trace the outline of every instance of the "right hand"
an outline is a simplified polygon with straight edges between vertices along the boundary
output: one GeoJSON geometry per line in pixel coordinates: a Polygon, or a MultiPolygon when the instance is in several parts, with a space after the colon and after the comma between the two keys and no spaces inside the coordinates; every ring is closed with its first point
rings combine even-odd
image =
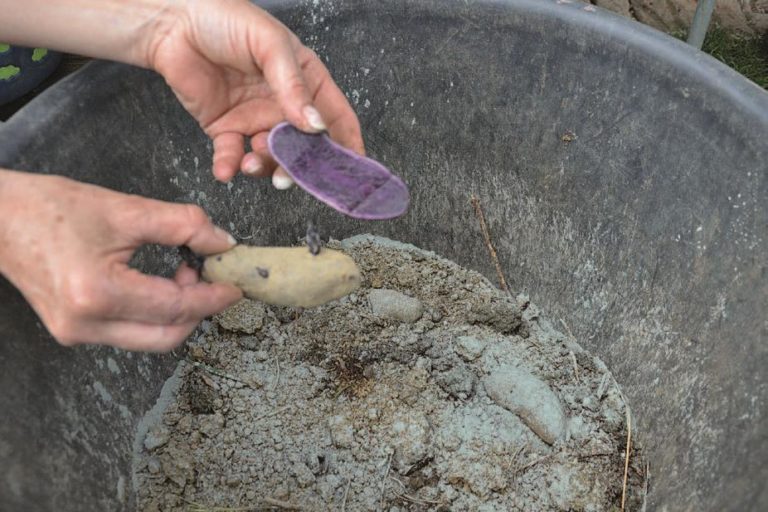
{"type": "Polygon", "coordinates": [[[22,293],[54,337],[63,345],[87,344],[105,344],[129,350],[168,351],[183,342],[201,320],[228,307],[243,296],[234,285],[200,283],[196,272],[182,264],[173,279],[147,275],[129,267],[128,263],[137,247],[147,243],[157,243],[172,246],[187,245],[198,254],[211,254],[226,251],[235,244],[231,236],[213,225],[202,209],[193,205],[168,203],[120,193],[60,177],[0,171],[0,207],[5,218],[0,226],[0,270],[22,293]]]}
{"type": "Polygon", "coordinates": [[[214,153],[213,174],[221,181],[230,181],[240,169],[250,176],[273,176],[273,182],[279,189],[290,185],[290,179],[285,171],[277,167],[267,148],[267,136],[273,125],[285,120],[307,133],[327,129],[331,137],[360,154],[365,153],[359,121],[348,101],[318,56],[301,42],[295,34],[268,13],[244,0],[201,0],[194,2],[170,3],[147,27],[141,47],[147,49],[142,64],[160,73],[184,106],[213,140],[214,153]],[[244,137],[250,138],[251,152],[244,153],[244,137]]]}

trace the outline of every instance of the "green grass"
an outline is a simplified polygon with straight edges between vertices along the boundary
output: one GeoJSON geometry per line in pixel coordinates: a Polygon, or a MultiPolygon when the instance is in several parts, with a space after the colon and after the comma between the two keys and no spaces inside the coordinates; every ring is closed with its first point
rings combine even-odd
{"type": "MultiPolygon", "coordinates": [[[[708,32],[703,46],[703,50],[748,78],[763,88],[768,89],[768,33],[761,36],[747,36],[730,32],[713,25],[708,32]]],[[[685,39],[685,33],[676,33],[675,36],[681,39],[685,39]]]]}

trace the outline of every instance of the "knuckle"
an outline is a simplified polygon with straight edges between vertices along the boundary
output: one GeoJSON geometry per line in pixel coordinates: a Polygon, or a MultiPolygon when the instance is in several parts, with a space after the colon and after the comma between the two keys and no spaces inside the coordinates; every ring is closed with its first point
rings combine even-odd
{"type": "Polygon", "coordinates": [[[183,322],[186,316],[186,312],[184,307],[184,303],[181,297],[177,297],[179,298],[174,299],[169,306],[167,314],[167,322],[171,325],[175,325],[183,322]]]}
{"type": "Polygon", "coordinates": [[[291,95],[298,96],[300,97],[304,95],[306,90],[304,83],[298,76],[294,76],[289,82],[288,87],[288,91],[289,89],[291,95]]]}
{"type": "Polygon", "coordinates": [[[83,342],[76,325],[71,319],[64,317],[58,317],[49,323],[48,328],[49,332],[60,345],[69,347],[77,344],[83,342]]]}
{"type": "Polygon", "coordinates": [[[65,309],[69,311],[75,318],[90,317],[102,314],[105,310],[106,306],[106,301],[104,295],[96,284],[86,276],[75,273],[70,275],[66,284],[66,288],[64,293],[65,309]]]}
{"type": "Polygon", "coordinates": [[[256,49],[255,53],[258,59],[264,64],[268,64],[275,56],[280,54],[279,49],[287,47],[290,48],[290,39],[285,28],[279,24],[271,23],[262,27],[259,32],[255,33],[254,48],[256,49]]]}
{"type": "Polygon", "coordinates": [[[187,331],[179,333],[167,332],[161,341],[156,344],[155,349],[159,352],[169,352],[177,347],[186,339],[188,335],[187,331]]]}
{"type": "Polygon", "coordinates": [[[114,206],[110,211],[109,219],[113,228],[119,231],[129,230],[138,226],[144,225],[151,214],[151,209],[147,207],[146,201],[141,197],[130,195],[123,195],[115,199],[114,206]]]}
{"type": "Polygon", "coordinates": [[[302,45],[297,53],[298,59],[303,66],[316,61],[320,61],[318,54],[312,49],[308,47],[302,45]]]}
{"type": "Polygon", "coordinates": [[[185,216],[187,224],[194,229],[199,229],[209,224],[209,218],[202,208],[193,204],[188,204],[183,207],[185,210],[185,216]]]}

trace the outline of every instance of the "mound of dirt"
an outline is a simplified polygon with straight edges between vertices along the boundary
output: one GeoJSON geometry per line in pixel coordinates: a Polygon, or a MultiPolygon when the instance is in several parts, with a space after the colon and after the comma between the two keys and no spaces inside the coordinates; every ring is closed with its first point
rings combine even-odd
{"type": "MultiPolygon", "coordinates": [[[[606,366],[546,320],[526,297],[502,293],[482,276],[428,252],[390,240],[364,235],[330,244],[354,257],[364,274],[363,288],[346,298],[312,310],[298,311],[245,300],[204,325],[202,333],[187,345],[187,352],[158,403],[164,408],[149,415],[137,439],[134,472],[140,510],[297,510],[402,511],[419,510],[528,511],[541,510],[586,511],[618,510],[621,502],[626,444],[626,407],[622,394],[606,366]]],[[[637,511],[644,500],[645,466],[639,446],[632,446],[627,490],[628,508],[637,511]]]]}

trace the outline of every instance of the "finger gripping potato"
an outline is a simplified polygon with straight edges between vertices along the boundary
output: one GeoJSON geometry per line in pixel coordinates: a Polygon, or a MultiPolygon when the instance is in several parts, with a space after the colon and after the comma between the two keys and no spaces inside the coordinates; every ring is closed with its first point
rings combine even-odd
{"type": "Polygon", "coordinates": [[[300,307],[314,307],[345,296],[359,287],[361,280],[361,274],[353,259],[341,252],[326,248],[314,255],[304,247],[260,247],[239,245],[226,252],[206,258],[202,270],[202,277],[209,282],[224,282],[232,284],[242,289],[246,297],[274,305],[300,307]]]}

